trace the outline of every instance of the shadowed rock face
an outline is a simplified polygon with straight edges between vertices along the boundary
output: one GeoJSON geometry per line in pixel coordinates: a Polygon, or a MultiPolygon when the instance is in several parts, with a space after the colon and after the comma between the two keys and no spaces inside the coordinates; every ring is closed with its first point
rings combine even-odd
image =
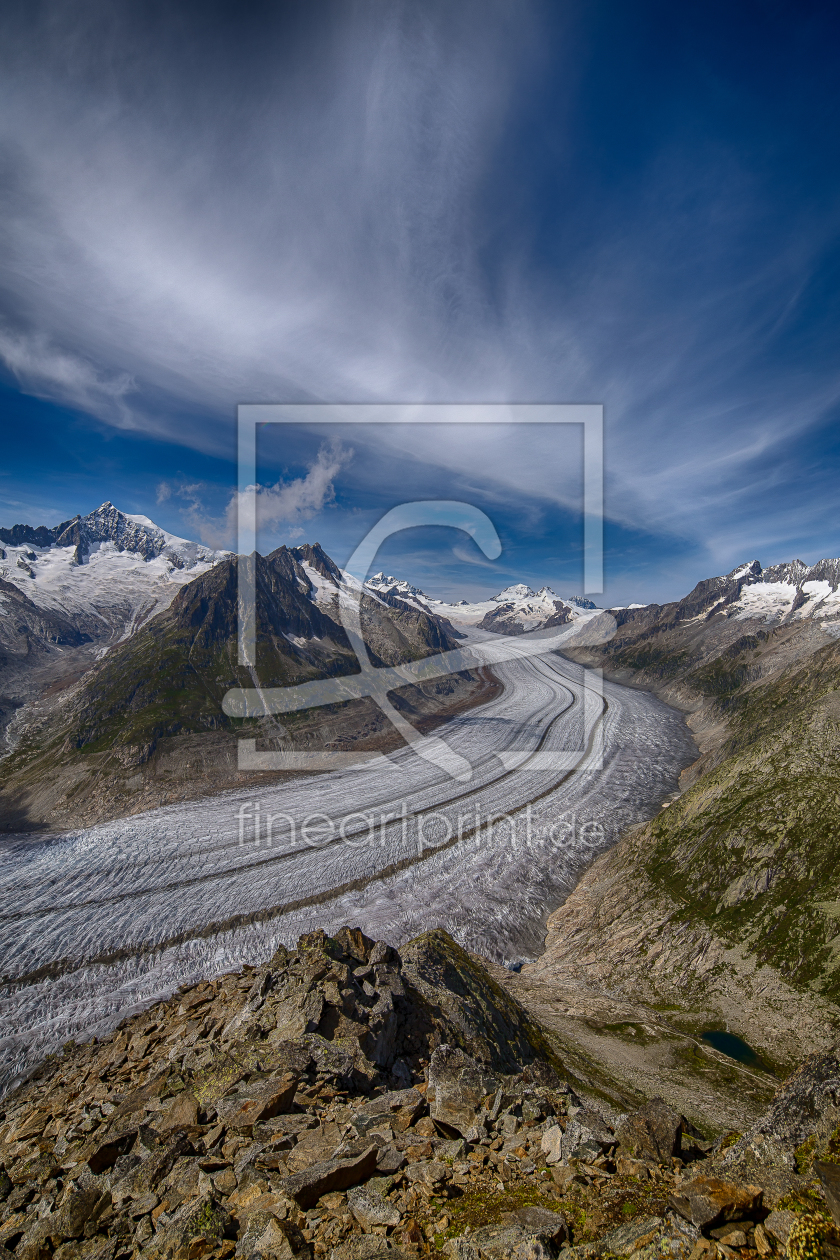
{"type": "Polygon", "coordinates": [[[532,1063],[537,1074],[561,1066],[543,1031],[526,1013],[520,1003],[495,981],[478,961],[464,950],[443,930],[434,930],[414,939],[400,949],[404,977],[414,991],[415,1001],[425,1005],[430,1019],[439,1031],[439,1038],[497,1071],[509,1072],[532,1063]]]}

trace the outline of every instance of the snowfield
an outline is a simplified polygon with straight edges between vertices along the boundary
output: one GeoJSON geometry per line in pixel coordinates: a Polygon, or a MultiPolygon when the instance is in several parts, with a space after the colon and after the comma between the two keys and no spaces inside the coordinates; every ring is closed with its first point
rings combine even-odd
{"type": "MultiPolygon", "coordinates": [[[[117,629],[124,640],[150,618],[168,607],[179,590],[225,558],[228,553],[212,551],[203,546],[157,530],[166,544],[166,550],[148,560],[136,552],[120,550],[115,542],[107,540],[93,545],[82,564],[75,562],[75,547],[3,546],[7,558],[0,560],[0,577],[13,584],[39,607],[76,617],[80,615],[99,621],[106,627],[117,629]]],[[[128,518],[144,524],[146,518],[128,518]]]]}
{"type": "MultiPolygon", "coordinates": [[[[470,782],[459,783],[408,748],[356,768],[288,779],[254,793],[231,793],[57,836],[11,837],[2,842],[0,940],[3,974],[0,978],[0,1089],[70,1037],[81,1038],[113,1028],[130,1010],[155,1000],[185,982],[263,960],[316,925],[334,930],[347,921],[396,944],[431,926],[443,926],[465,945],[500,961],[515,962],[541,950],[545,919],[573,887],[582,869],[628,826],[652,815],[696,750],[681,716],[648,694],[614,685],[552,653],[529,657],[528,643],[506,641],[507,659],[493,668],[504,689],[496,700],[446,723],[437,733],[473,767],[470,782]]],[[[500,637],[469,629],[469,644],[498,653],[500,637]]],[[[542,643],[543,650],[567,642],[575,629],[567,628],[542,643]]]]}

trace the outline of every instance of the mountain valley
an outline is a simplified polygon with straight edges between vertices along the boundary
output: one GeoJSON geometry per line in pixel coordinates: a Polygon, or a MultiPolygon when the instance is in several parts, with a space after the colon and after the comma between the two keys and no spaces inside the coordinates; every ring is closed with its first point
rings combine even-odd
{"type": "Polygon", "coordinates": [[[40,530],[3,532],[3,686],[10,703],[0,798],[8,833],[6,887],[18,906],[3,935],[7,964],[0,1001],[8,1030],[0,1066],[9,1081],[66,1037],[106,1036],[126,1011],[141,1010],[179,986],[264,960],[305,932],[351,922],[399,945],[428,926],[441,926],[480,956],[488,974],[546,1031],[578,1086],[623,1109],[657,1093],[713,1131],[750,1125],[780,1078],[810,1051],[828,1052],[840,1032],[840,954],[836,806],[840,796],[840,564],[742,565],[671,604],[598,609],[590,601],[516,585],[481,603],[446,603],[397,578],[378,572],[358,594],[365,640],[376,669],[466,650],[473,666],[392,692],[393,701],[423,735],[436,728],[471,763],[473,781],[460,789],[421,763],[370,698],[262,718],[226,718],[221,700],[232,687],[293,687],[318,678],[353,678],[359,666],[341,621],[341,601],[352,595],[347,579],[316,543],[255,558],[258,591],[256,676],[237,663],[237,558],[179,542],[145,521],[127,526],[106,506],[49,539],[40,530]],[[242,840],[243,801],[298,821],[308,809],[372,811],[408,799],[413,820],[430,809],[447,827],[429,843],[382,822],[380,848],[329,849],[242,840]],[[313,775],[299,769],[241,769],[236,747],[246,738],[262,751],[355,751],[373,759],[356,769],[313,775]],[[742,1068],[705,1039],[716,1030],[734,1034],[759,1055],[759,1067],[742,1068]],[[511,820],[510,840],[497,845],[480,823],[494,812],[511,820]],[[476,831],[459,829],[466,800],[481,800],[476,831]],[[133,907],[90,925],[87,905],[133,907]],[[73,892],[48,891],[56,862],[73,892]],[[523,847],[514,828],[527,811],[528,841],[523,847]],[[557,819],[577,820],[554,842],[557,819]]]}

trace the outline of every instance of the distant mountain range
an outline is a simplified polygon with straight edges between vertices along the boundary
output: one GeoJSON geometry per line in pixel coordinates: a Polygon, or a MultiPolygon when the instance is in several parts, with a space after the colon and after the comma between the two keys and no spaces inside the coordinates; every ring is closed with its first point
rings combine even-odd
{"type": "MultiPolygon", "coordinates": [[[[243,723],[225,716],[220,705],[226,690],[241,686],[285,686],[320,677],[357,673],[359,664],[342,625],[340,610],[351,589],[344,575],[317,544],[278,549],[257,561],[256,672],[237,664],[237,557],[174,538],[142,518],[129,518],[107,504],[67,528],[46,532],[18,526],[8,532],[0,591],[0,707],[5,721],[7,747],[0,807],[12,827],[133,811],[185,794],[197,795],[237,784],[236,737],[243,723]]],[[[461,636],[443,615],[416,601],[364,589],[361,601],[362,626],[373,664],[394,665],[457,647],[461,636]]],[[[316,715],[293,714],[282,725],[270,718],[249,724],[246,733],[284,748],[287,737],[308,748],[362,749],[397,737],[371,700],[316,715]]],[[[400,689],[393,701],[420,725],[471,703],[496,684],[466,673],[400,689]]]]}
{"type": "MultiPolygon", "coordinates": [[[[235,720],[223,717],[219,701],[229,687],[254,684],[236,664],[236,557],[167,533],[145,517],[127,515],[109,503],[52,529],[19,525],[0,531],[0,730],[6,730],[5,793],[16,793],[11,818],[61,817],[59,781],[65,772],[86,782],[93,770],[103,786],[102,757],[123,776],[143,778],[136,799],[121,798],[112,783],[113,809],[141,808],[168,798],[168,786],[151,784],[164,753],[174,765],[187,741],[204,751],[174,778],[201,791],[229,784],[235,720]],[[48,801],[41,790],[48,779],[56,789],[48,801]]],[[[379,571],[366,582],[362,618],[373,659],[389,665],[456,645],[460,627],[519,636],[579,621],[609,617],[616,633],[601,647],[569,654],[622,680],[655,690],[670,703],[695,711],[717,734],[698,734],[702,757],[688,777],[699,774],[724,754],[727,726],[714,716],[756,685],[840,635],[840,561],[826,559],[810,567],[799,561],[763,568],[757,560],[700,583],[682,601],[602,610],[582,597],[559,598],[551,588],[513,584],[486,601],[449,603],[435,598],[405,580],[379,571]]],[[[260,681],[266,685],[281,685],[357,670],[338,612],[349,588],[344,573],[317,544],[280,549],[257,561],[260,607],[257,637],[260,681]]],[[[301,715],[273,727],[275,739],[289,733],[311,747],[326,739],[345,749],[382,738],[380,715],[361,704],[310,729],[301,715]]],[[[488,694],[489,680],[461,676],[406,693],[402,699],[420,722],[488,694]]]]}

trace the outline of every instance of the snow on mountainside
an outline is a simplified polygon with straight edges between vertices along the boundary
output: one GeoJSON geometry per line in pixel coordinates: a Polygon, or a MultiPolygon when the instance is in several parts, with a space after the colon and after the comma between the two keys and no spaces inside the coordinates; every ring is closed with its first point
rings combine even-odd
{"type": "Polygon", "coordinates": [[[713,592],[716,586],[719,590],[719,597],[712,610],[740,620],[756,619],[773,623],[832,618],[840,615],[840,559],[822,559],[811,567],[797,559],[792,561],[763,568],[758,560],[739,566],[728,574],[698,585],[695,591],[699,592],[702,586],[713,592]]]}
{"type": "Polygon", "coordinates": [[[229,555],[168,533],[144,516],[125,514],[108,501],[86,516],[78,516],[52,529],[19,525],[0,531],[0,578],[17,587],[32,603],[46,610],[68,614],[76,624],[89,632],[98,628],[100,637],[105,624],[125,637],[150,617],[168,607],[178,590],[229,555]]]}
{"type": "Polygon", "coordinates": [[[430,606],[453,622],[508,635],[516,635],[536,630],[549,629],[566,623],[599,615],[601,611],[592,602],[581,597],[573,597],[563,600],[549,587],[545,586],[536,593],[523,582],[509,586],[488,600],[471,603],[464,601],[452,604],[426,597],[430,606]]]}

